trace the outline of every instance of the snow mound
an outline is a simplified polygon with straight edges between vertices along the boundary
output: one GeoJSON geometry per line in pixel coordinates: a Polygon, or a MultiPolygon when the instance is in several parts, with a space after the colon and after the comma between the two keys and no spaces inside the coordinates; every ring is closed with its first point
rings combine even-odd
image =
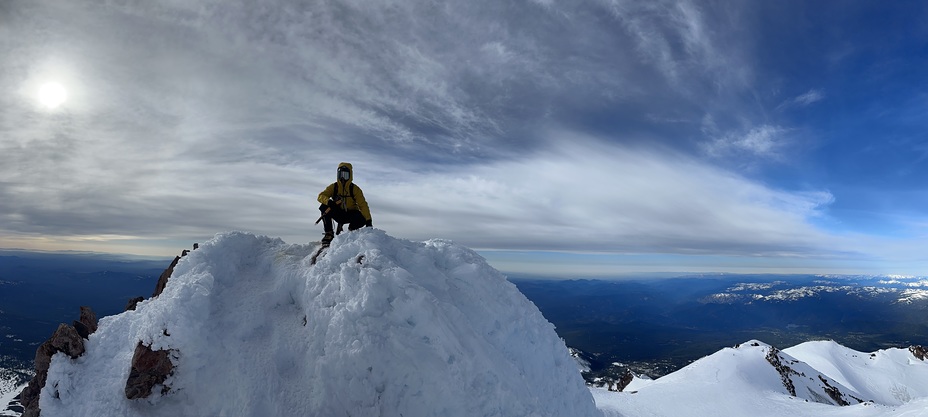
{"type": "Polygon", "coordinates": [[[59,353],[54,356],[40,400],[41,416],[347,416],[600,416],[566,347],[535,306],[475,252],[443,240],[416,242],[395,239],[374,228],[341,234],[315,266],[309,263],[313,245],[289,245],[280,240],[238,232],[219,235],[182,259],[161,296],[139,303],[136,310],[100,319],[99,329],[87,340],[85,355],[73,360],[59,353]],[[165,396],[156,393],[144,400],[126,400],[124,390],[134,349],[139,340],[155,349],[171,349],[175,370],[165,383],[170,389],[165,396]]]}

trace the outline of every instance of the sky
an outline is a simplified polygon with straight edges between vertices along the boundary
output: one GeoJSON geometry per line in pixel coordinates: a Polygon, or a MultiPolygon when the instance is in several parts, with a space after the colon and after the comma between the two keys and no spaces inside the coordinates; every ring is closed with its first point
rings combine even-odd
{"type": "Polygon", "coordinates": [[[338,162],[351,162],[371,209],[374,226],[406,240],[447,239],[476,249],[501,271],[565,278],[665,272],[928,274],[928,186],[928,77],[928,5],[914,1],[621,1],[617,0],[327,1],[102,1],[0,0],[0,248],[92,251],[167,256],[228,230],[245,230],[303,244],[321,238],[316,195],[335,179],[338,162]]]}

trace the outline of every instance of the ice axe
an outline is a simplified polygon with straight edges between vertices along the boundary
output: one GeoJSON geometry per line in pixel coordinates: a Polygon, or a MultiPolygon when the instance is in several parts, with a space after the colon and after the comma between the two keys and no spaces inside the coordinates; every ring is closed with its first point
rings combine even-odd
{"type": "Polygon", "coordinates": [[[332,208],[327,208],[323,214],[316,220],[314,224],[318,224],[321,220],[322,221],[326,214],[328,214],[331,209],[332,208]]]}
{"type": "MultiPolygon", "coordinates": [[[[317,224],[324,219],[325,215],[327,215],[331,209],[330,207],[326,209],[326,210],[315,222],[314,224],[317,224]]],[[[336,235],[340,234],[343,230],[343,224],[339,222],[336,231],[336,235]]]]}

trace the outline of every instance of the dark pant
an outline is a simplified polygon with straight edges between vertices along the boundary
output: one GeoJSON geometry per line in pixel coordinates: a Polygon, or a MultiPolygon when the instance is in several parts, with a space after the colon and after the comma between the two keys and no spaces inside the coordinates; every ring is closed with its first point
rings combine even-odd
{"type": "Polygon", "coordinates": [[[364,227],[366,224],[366,220],[363,215],[359,210],[352,210],[344,211],[341,207],[333,205],[332,207],[325,205],[321,205],[320,210],[323,214],[323,225],[326,233],[333,233],[332,219],[340,225],[348,223],[349,230],[355,230],[364,227]],[[329,209],[328,213],[325,212],[329,209]]]}

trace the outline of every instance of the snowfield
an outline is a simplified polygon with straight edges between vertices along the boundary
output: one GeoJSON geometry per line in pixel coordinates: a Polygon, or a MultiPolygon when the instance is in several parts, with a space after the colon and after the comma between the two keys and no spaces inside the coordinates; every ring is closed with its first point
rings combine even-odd
{"type": "Polygon", "coordinates": [[[136,310],[101,319],[98,331],[90,336],[85,355],[74,360],[60,353],[55,355],[39,402],[43,417],[160,416],[601,416],[566,347],[535,306],[475,252],[445,241],[414,242],[396,239],[374,228],[341,234],[315,266],[309,263],[313,245],[289,245],[280,240],[237,232],[219,235],[181,260],[162,295],[139,304],[136,310]],[[124,391],[133,351],[139,340],[155,349],[173,349],[175,372],[166,382],[171,391],[140,400],[127,400],[124,391]]]}

